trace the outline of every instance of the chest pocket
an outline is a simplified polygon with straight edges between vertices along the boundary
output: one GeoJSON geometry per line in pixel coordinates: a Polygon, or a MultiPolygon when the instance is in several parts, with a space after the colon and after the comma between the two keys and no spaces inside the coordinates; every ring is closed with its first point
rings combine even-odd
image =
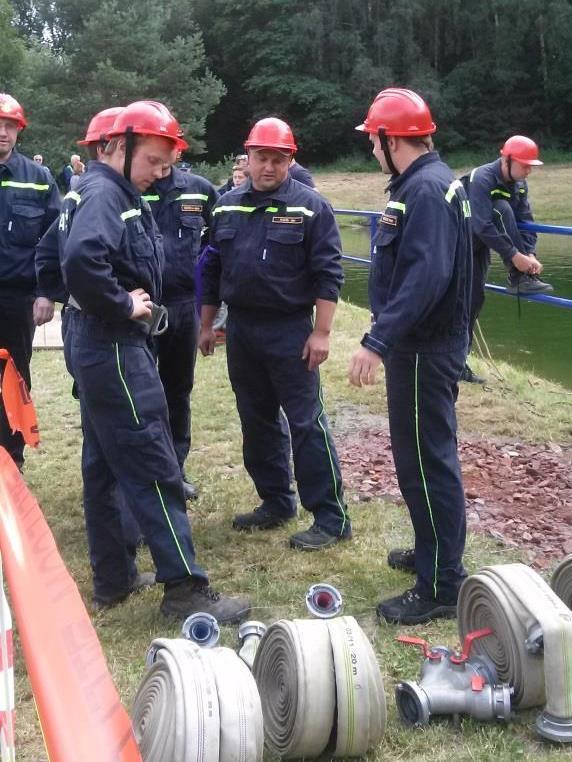
{"type": "Polygon", "coordinates": [[[302,229],[289,229],[271,228],[267,234],[267,240],[266,247],[262,255],[262,259],[266,261],[269,267],[281,271],[292,271],[302,269],[305,259],[305,252],[303,246],[304,233],[302,229]]]}
{"type": "Polygon", "coordinates": [[[379,278],[390,278],[394,266],[396,253],[398,236],[400,231],[398,226],[386,226],[382,224],[378,229],[373,239],[374,249],[372,253],[372,272],[379,278]]]}
{"type": "Polygon", "coordinates": [[[233,250],[235,237],[237,232],[236,228],[232,228],[227,226],[228,227],[219,227],[214,232],[214,239],[219,249],[221,260],[226,260],[230,261],[237,258],[233,256],[235,252],[233,250]]]}
{"type": "Polygon", "coordinates": [[[24,246],[35,246],[41,236],[42,230],[42,225],[45,213],[44,209],[36,206],[25,204],[12,204],[11,209],[11,217],[9,223],[9,232],[14,243],[24,246]]]}
{"type": "Polygon", "coordinates": [[[154,249],[151,241],[146,234],[144,226],[140,220],[126,222],[127,232],[127,237],[130,249],[135,259],[151,259],[154,255],[154,249]]]}
{"type": "Polygon", "coordinates": [[[203,220],[201,216],[195,214],[181,213],[179,220],[178,238],[177,241],[180,244],[177,248],[179,254],[183,256],[187,256],[197,257],[200,245],[200,239],[203,226],[203,220]]]}

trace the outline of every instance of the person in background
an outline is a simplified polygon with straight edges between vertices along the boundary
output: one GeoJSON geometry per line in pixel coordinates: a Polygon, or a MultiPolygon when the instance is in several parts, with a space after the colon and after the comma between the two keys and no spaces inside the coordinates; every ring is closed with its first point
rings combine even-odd
{"type": "MultiPolygon", "coordinates": [[[[235,156],[233,167],[233,174],[236,168],[246,168],[248,165],[248,154],[239,154],[235,156]]],[[[233,179],[233,175],[231,175],[227,181],[219,187],[217,192],[220,196],[227,192],[235,187],[233,179]]]]}
{"type": "Polygon", "coordinates": [[[308,169],[300,164],[293,158],[289,169],[289,173],[292,178],[313,189],[316,187],[311,174],[308,169]]]}

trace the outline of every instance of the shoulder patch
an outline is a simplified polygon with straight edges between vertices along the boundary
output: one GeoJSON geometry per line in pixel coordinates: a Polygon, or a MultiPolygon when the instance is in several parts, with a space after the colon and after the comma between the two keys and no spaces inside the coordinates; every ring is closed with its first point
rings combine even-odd
{"type": "Polygon", "coordinates": [[[303,217],[281,216],[272,216],[272,223],[287,224],[303,224],[303,217]]]}
{"type": "Polygon", "coordinates": [[[393,215],[388,215],[384,213],[381,216],[381,222],[387,224],[394,226],[397,226],[398,222],[398,217],[393,215]]]}

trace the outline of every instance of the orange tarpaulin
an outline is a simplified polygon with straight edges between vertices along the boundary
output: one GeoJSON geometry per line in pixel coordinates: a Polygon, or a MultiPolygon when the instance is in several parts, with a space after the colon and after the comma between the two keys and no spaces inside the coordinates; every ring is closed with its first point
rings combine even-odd
{"type": "Polygon", "coordinates": [[[28,389],[24,380],[18,371],[11,356],[7,350],[0,348],[0,360],[7,360],[2,377],[1,393],[8,422],[13,432],[18,431],[22,433],[25,443],[30,446],[35,447],[40,443],[38,425],[35,409],[28,389]]]}
{"type": "Polygon", "coordinates": [[[54,539],[37,502],[27,488],[14,463],[4,448],[0,447],[0,547],[14,615],[50,762],[142,762],[129,717],[121,703],[111,677],[98,639],[77,588],[60,557],[54,539]]]}

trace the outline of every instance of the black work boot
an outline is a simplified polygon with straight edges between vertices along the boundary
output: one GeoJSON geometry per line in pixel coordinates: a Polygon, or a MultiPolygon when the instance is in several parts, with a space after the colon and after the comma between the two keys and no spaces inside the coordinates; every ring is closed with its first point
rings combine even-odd
{"type": "Polygon", "coordinates": [[[214,590],[202,580],[189,578],[178,584],[174,585],[165,585],[164,595],[160,605],[160,611],[164,616],[184,619],[192,614],[200,612],[210,614],[215,617],[219,624],[233,624],[238,623],[247,616],[250,610],[250,600],[245,597],[234,597],[224,596],[214,590]]]}
{"type": "Polygon", "coordinates": [[[199,495],[197,487],[191,482],[184,476],[183,479],[183,488],[185,500],[197,500],[199,495]]]}
{"type": "Polygon", "coordinates": [[[129,590],[108,595],[102,594],[94,594],[92,598],[92,607],[96,611],[114,607],[128,598],[129,596],[140,592],[155,585],[156,581],[154,572],[144,572],[137,574],[129,590]]]}
{"type": "Polygon", "coordinates": [[[237,515],[234,518],[232,524],[233,529],[240,531],[252,531],[258,529],[263,530],[276,528],[282,526],[294,516],[286,517],[270,510],[263,505],[261,505],[251,512],[237,515]]]}
{"type": "Polygon", "coordinates": [[[392,568],[398,570],[412,573],[416,573],[415,560],[415,548],[410,548],[406,549],[398,548],[397,549],[393,549],[388,553],[387,560],[388,565],[392,568]]]}
{"type": "Polygon", "coordinates": [[[474,373],[468,364],[466,363],[461,375],[460,380],[469,383],[482,384],[486,384],[486,379],[474,373]]]}
{"type": "Polygon", "coordinates": [[[319,550],[333,546],[339,542],[351,539],[352,535],[351,528],[349,525],[342,534],[333,535],[323,528],[314,524],[307,530],[299,532],[291,536],[289,541],[290,547],[301,550],[310,551],[319,550]]]}
{"type": "Polygon", "coordinates": [[[456,603],[442,601],[432,598],[423,598],[414,587],[399,595],[392,598],[381,601],[376,608],[377,615],[380,619],[384,619],[389,623],[394,624],[411,625],[422,624],[437,618],[455,618],[457,614],[456,603]]]}
{"type": "Polygon", "coordinates": [[[512,273],[508,275],[506,289],[509,294],[520,294],[527,295],[554,292],[551,284],[542,281],[538,276],[520,272],[512,273]]]}

